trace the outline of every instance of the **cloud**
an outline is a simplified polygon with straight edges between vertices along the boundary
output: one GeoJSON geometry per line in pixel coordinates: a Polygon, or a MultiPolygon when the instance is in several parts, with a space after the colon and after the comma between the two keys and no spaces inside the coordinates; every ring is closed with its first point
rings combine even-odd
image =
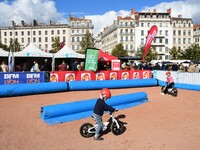
{"type": "Polygon", "coordinates": [[[151,10],[152,12],[154,8],[155,10],[156,8],[157,12],[167,12],[167,9],[171,8],[172,10],[172,17],[178,17],[178,15],[182,15],[183,18],[192,18],[192,19],[195,25],[200,23],[200,16],[199,18],[200,10],[200,5],[199,0],[184,0],[180,1],[168,2],[163,2],[152,7],[143,7],[145,8],[141,11],[146,11],[151,10]]]}
{"type": "Polygon", "coordinates": [[[95,36],[101,32],[102,32],[104,27],[109,26],[113,23],[113,21],[117,19],[117,16],[121,16],[124,17],[129,15],[130,13],[130,11],[122,10],[118,12],[112,11],[107,12],[102,15],[96,15],[84,16],[88,19],[91,19],[94,26],[94,36],[95,36]]]}
{"type": "Polygon", "coordinates": [[[38,22],[45,23],[49,23],[50,19],[51,20],[55,22],[65,23],[68,21],[67,20],[64,16],[64,14],[58,12],[55,6],[55,2],[51,0],[16,0],[9,3],[8,1],[0,2],[0,26],[11,26],[11,20],[13,20],[18,24],[23,20],[27,23],[31,23],[33,19],[37,20],[38,22]]]}

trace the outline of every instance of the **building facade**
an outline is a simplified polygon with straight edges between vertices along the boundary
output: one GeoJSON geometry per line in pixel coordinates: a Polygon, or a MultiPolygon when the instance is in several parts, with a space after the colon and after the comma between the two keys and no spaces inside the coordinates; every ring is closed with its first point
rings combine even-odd
{"type": "Polygon", "coordinates": [[[51,21],[50,21],[49,25],[43,24],[44,23],[39,23],[35,20],[34,19],[32,24],[27,24],[23,21],[22,20],[20,25],[16,25],[12,20],[12,26],[10,27],[5,27],[0,29],[1,39],[1,43],[6,45],[9,46],[10,42],[10,41],[14,39],[18,41],[21,46],[21,49],[25,48],[28,44],[32,42],[33,43],[41,49],[47,51],[51,50],[52,48],[52,42],[53,44],[55,38],[57,37],[58,38],[60,42],[64,42],[67,46],[71,47],[72,49],[76,51],[81,49],[78,42],[82,41],[87,30],[92,34],[93,34],[93,28],[92,21],[87,19],[78,18],[69,16],[68,20],[68,24],[56,24],[51,21]]]}
{"type": "Polygon", "coordinates": [[[118,16],[118,17],[111,26],[104,28],[104,31],[99,34],[96,39],[96,47],[100,48],[109,53],[111,53],[114,46],[122,42],[124,49],[128,51],[130,55],[135,55],[137,50],[142,48],[145,44],[148,32],[153,25],[156,25],[158,28],[158,32],[151,45],[151,47],[157,51],[158,55],[158,59],[163,60],[167,60],[171,58],[169,52],[171,48],[176,47],[183,50],[190,46],[193,41],[193,24],[192,19],[188,18],[183,18],[180,16],[174,19],[171,15],[171,9],[169,9],[165,12],[158,12],[154,8],[153,12],[147,11],[149,12],[136,12],[132,8],[130,15],[124,18],[118,16]]]}
{"type": "Polygon", "coordinates": [[[198,45],[199,47],[200,45],[200,24],[196,25],[195,24],[193,28],[194,30],[194,43],[198,45]]]}

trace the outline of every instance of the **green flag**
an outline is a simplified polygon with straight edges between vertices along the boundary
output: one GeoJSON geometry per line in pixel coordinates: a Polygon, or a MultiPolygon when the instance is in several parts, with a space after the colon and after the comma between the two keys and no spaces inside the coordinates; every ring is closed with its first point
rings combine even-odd
{"type": "Polygon", "coordinates": [[[89,70],[96,71],[97,70],[98,62],[99,49],[95,49],[89,48],[87,50],[86,48],[86,53],[85,66],[85,70],[89,70]]]}

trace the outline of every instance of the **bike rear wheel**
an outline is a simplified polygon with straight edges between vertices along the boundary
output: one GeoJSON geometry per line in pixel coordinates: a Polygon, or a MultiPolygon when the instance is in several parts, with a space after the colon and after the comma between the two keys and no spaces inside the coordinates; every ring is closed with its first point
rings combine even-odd
{"type": "MultiPolygon", "coordinates": [[[[89,123],[83,123],[85,124],[81,125],[80,130],[81,137],[82,136],[86,138],[89,138],[95,135],[95,133],[89,133],[88,131],[92,126],[93,128],[93,124],[89,123]]],[[[94,130],[95,130],[95,129],[94,128],[94,130]]]]}
{"type": "Polygon", "coordinates": [[[178,90],[175,88],[173,88],[171,92],[171,95],[176,97],[178,94],[178,90]]]}
{"type": "Polygon", "coordinates": [[[111,132],[115,135],[119,135],[123,133],[125,129],[123,123],[122,122],[118,122],[119,126],[119,128],[118,128],[116,123],[114,121],[111,125],[110,130],[111,128],[111,132]]]}

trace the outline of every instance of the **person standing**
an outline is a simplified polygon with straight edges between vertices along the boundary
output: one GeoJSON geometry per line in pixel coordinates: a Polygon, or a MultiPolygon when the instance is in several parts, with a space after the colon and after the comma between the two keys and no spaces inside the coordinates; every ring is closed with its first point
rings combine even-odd
{"type": "Polygon", "coordinates": [[[33,62],[34,66],[33,67],[34,72],[40,72],[39,65],[36,60],[35,62],[34,60],[34,64],[33,62]]]}
{"type": "Polygon", "coordinates": [[[1,68],[2,72],[8,72],[9,71],[8,68],[8,64],[7,66],[5,61],[2,61],[1,68]]]}

